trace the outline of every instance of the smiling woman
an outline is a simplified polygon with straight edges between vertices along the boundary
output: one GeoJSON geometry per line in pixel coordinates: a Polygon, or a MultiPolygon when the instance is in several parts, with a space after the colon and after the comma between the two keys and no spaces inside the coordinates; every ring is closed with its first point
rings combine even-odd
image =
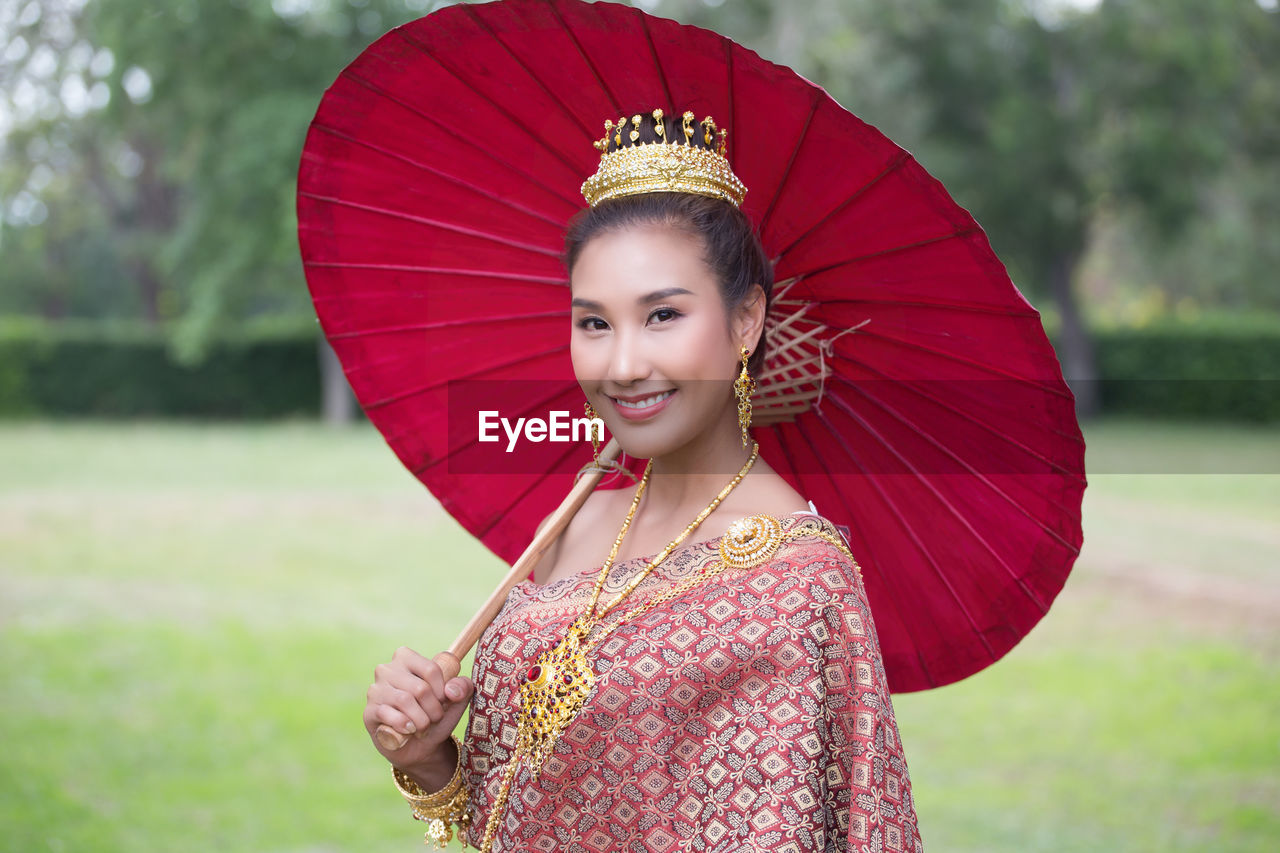
{"type": "Polygon", "coordinates": [[[382,725],[417,737],[394,749],[374,738],[416,816],[431,822],[430,836],[443,841],[453,825],[482,850],[781,850],[922,849],[907,769],[860,569],[840,532],[764,461],[750,435],[751,389],[765,359],[765,320],[772,294],[773,272],[750,222],[740,210],[741,187],[723,157],[725,137],[710,117],[694,132],[691,112],[674,119],[658,108],[607,126],[599,172],[583,186],[591,206],[569,223],[564,254],[570,285],[569,345],[575,378],[590,404],[628,454],[650,459],[637,489],[593,492],[535,568],[534,578],[517,585],[477,646],[472,677],[447,680],[434,662],[405,648],[377,670],[364,717],[371,736],[382,725]],[[471,698],[471,715],[464,744],[448,737],[471,698]],[[631,156],[626,171],[615,175],[612,156],[631,156]]]}
{"type": "MultiPolygon", "coordinates": [[[[739,351],[763,353],[762,333],[770,278],[757,279],[737,302],[723,292],[705,241],[689,231],[689,219],[671,219],[680,214],[681,196],[667,193],[668,205],[654,208],[654,219],[627,222],[624,218],[631,198],[604,202],[622,213],[612,226],[606,218],[571,232],[569,252],[572,298],[571,354],[575,373],[588,399],[628,451],[644,458],[656,458],[678,449],[671,444],[685,440],[685,454],[716,453],[717,443],[737,422],[730,385],[739,371],[739,351]],[[699,437],[697,425],[720,427],[699,437]]],[[[724,201],[700,199],[733,210],[724,201]]]]}

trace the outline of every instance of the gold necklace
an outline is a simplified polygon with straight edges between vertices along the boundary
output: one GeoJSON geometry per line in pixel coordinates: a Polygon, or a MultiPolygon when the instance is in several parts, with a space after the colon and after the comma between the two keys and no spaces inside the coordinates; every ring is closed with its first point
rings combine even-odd
{"type": "MultiPolygon", "coordinates": [[[[488,851],[507,800],[515,773],[522,760],[528,760],[531,777],[536,778],[559,737],[581,710],[596,681],[596,675],[587,655],[597,644],[587,642],[588,635],[604,616],[624,599],[677,547],[687,538],[742,480],[759,456],[759,444],[754,442],[750,457],[737,474],[705,509],[597,614],[595,609],[606,579],[633,519],[650,478],[652,459],[647,465],[629,511],[593,587],[591,597],[584,611],[570,625],[563,639],[539,657],[528,671],[520,695],[516,750],[504,773],[504,778],[490,812],[480,850],[488,851]]],[[[630,612],[610,626],[609,633],[630,616],[630,612]]]]}

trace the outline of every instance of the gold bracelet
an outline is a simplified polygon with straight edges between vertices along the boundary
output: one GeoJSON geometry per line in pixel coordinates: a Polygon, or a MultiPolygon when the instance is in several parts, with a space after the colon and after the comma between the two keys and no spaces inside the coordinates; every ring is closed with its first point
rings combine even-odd
{"type": "Polygon", "coordinates": [[[470,824],[469,799],[467,789],[462,779],[462,748],[456,737],[452,737],[458,752],[458,761],[452,778],[443,788],[435,792],[425,792],[410,778],[397,768],[393,767],[393,778],[399,791],[411,807],[414,818],[428,823],[424,838],[424,844],[434,844],[436,849],[443,850],[453,836],[453,824],[458,824],[459,837],[466,848],[466,831],[470,824]]]}

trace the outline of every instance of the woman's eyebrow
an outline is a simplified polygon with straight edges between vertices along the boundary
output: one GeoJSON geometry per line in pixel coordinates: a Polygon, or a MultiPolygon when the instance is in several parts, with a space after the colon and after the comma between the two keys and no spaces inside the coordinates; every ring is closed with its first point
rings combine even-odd
{"type": "MultiPolygon", "coordinates": [[[[647,304],[659,301],[677,295],[692,295],[691,291],[681,287],[671,287],[655,291],[641,297],[636,301],[640,304],[647,304]]],[[[574,297],[571,301],[571,307],[578,307],[598,311],[603,310],[603,306],[599,303],[592,300],[574,297]]]]}

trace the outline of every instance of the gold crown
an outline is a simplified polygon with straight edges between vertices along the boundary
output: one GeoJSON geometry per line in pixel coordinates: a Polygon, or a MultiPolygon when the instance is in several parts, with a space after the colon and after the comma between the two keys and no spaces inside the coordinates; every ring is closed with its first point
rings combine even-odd
{"type": "Polygon", "coordinates": [[[630,119],[631,129],[626,131],[627,119],[620,116],[616,125],[610,120],[605,121],[605,137],[593,143],[602,154],[597,172],[582,184],[581,193],[592,208],[604,200],[629,195],[654,192],[684,192],[725,199],[739,208],[747,189],[733,172],[724,154],[727,131],[717,128],[709,115],[701,123],[703,148],[694,142],[694,112],[685,112],[682,117],[683,141],[679,132],[671,133],[676,139],[668,139],[661,108],[652,111],[654,140],[640,143],[641,114],[636,114],[630,119]],[[613,150],[609,150],[612,135],[613,150]]]}

